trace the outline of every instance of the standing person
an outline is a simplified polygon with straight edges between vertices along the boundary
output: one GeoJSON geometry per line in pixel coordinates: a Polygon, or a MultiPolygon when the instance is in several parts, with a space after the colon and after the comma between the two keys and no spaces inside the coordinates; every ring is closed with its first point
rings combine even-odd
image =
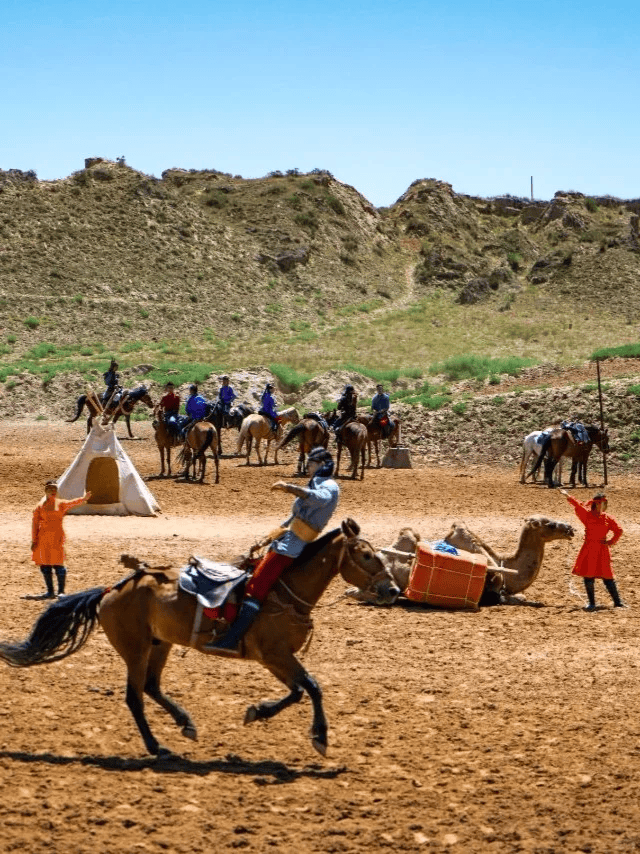
{"type": "Polygon", "coordinates": [[[264,415],[270,419],[272,431],[277,434],[279,419],[277,409],[277,402],[275,396],[273,395],[274,385],[270,383],[267,383],[261,398],[261,407],[258,413],[264,415]]]}
{"type": "Polygon", "coordinates": [[[371,405],[373,416],[373,425],[379,425],[383,438],[387,438],[393,430],[389,417],[390,399],[389,394],[384,392],[384,388],[382,384],[376,385],[376,395],[372,398],[371,405]]]}
{"type": "Polygon", "coordinates": [[[120,378],[118,371],[119,365],[115,359],[111,359],[109,369],[102,375],[106,386],[106,390],[102,396],[102,403],[105,404],[114,396],[116,392],[121,391],[120,378]]]}
{"type": "Polygon", "coordinates": [[[306,487],[279,481],[272,485],[271,490],[279,490],[296,495],[289,518],[266,541],[271,543],[269,550],[258,564],[247,584],[244,599],[237,617],[224,636],[205,645],[205,649],[226,651],[230,655],[236,655],[239,642],[258,615],[261,606],[271,588],[285,569],[300,555],[306,544],[316,539],[329,521],[339,501],[340,488],[332,477],[334,465],[331,453],[318,445],[308,453],[307,463],[310,480],[306,487]]]}
{"type": "Polygon", "coordinates": [[[54,598],[53,573],[55,569],[59,596],[64,595],[66,574],[64,547],[65,535],[63,527],[63,517],[72,508],[88,501],[91,496],[91,492],[85,492],[83,496],[77,499],[65,501],[57,497],[58,488],[55,481],[48,481],[45,486],[45,494],[33,512],[31,549],[33,562],[38,564],[46,584],[46,594],[41,598],[54,598]]]}
{"type": "Polygon", "coordinates": [[[611,567],[609,550],[621,537],[623,530],[613,518],[606,514],[607,500],[605,493],[598,493],[591,499],[582,504],[565,490],[561,488],[560,493],[564,495],[573,507],[578,518],[585,527],[585,539],[575,562],[573,574],[583,578],[588,599],[588,603],[583,610],[591,612],[596,611],[595,598],[595,578],[601,578],[616,608],[628,607],[621,601],[611,567]],[[608,533],[613,534],[609,539],[608,533]]]}
{"type": "Polygon", "coordinates": [[[230,411],[232,403],[237,397],[234,390],[230,385],[230,381],[229,376],[226,375],[221,377],[222,384],[219,390],[218,398],[220,403],[221,410],[224,415],[228,415],[230,411]]]}
{"type": "Polygon", "coordinates": [[[159,405],[160,410],[163,414],[165,422],[170,433],[176,435],[179,431],[179,427],[177,419],[180,407],[180,397],[175,391],[175,384],[169,381],[164,386],[165,393],[161,399],[159,405]]]}

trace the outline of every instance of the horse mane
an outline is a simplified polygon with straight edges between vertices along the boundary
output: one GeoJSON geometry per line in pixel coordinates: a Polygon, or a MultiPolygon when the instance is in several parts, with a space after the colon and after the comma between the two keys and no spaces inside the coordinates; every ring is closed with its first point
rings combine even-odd
{"type": "Polygon", "coordinates": [[[339,534],[342,533],[341,528],[336,528],[306,545],[301,553],[287,569],[297,569],[312,559],[333,539],[339,534]]]}

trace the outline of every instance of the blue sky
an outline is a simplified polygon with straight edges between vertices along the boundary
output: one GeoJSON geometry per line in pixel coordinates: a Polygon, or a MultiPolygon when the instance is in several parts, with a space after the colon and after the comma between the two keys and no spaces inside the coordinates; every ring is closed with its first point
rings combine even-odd
{"type": "Polygon", "coordinates": [[[378,206],[392,204],[416,178],[431,177],[449,181],[456,192],[482,196],[505,194],[528,196],[533,175],[535,198],[547,199],[559,189],[640,198],[640,120],[639,115],[640,3],[619,0],[606,3],[589,0],[445,0],[353,2],[349,0],[237,0],[223,4],[210,0],[112,0],[106,3],[89,0],[4,0],[0,27],[2,95],[0,117],[0,168],[35,169],[41,179],[60,179],[83,167],[85,156],[125,157],[130,167],[159,176],[166,167],[212,168],[253,179],[274,170],[326,168],[378,206]]]}

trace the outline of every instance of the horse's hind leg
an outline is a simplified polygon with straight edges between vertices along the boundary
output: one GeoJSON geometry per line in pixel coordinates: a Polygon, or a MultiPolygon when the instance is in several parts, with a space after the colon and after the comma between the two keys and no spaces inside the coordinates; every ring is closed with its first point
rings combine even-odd
{"type": "Polygon", "coordinates": [[[172,644],[154,640],[149,657],[144,692],[161,706],[164,710],[168,712],[182,730],[182,734],[193,741],[197,741],[197,729],[188,712],[162,692],[160,687],[161,675],[167,660],[172,644]]]}

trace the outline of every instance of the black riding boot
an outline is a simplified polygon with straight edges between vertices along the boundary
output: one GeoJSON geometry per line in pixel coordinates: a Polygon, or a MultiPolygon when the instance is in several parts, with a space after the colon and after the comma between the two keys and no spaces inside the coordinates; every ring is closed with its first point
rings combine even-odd
{"type": "Polygon", "coordinates": [[[58,587],[58,596],[63,596],[65,592],[65,584],[67,569],[63,566],[58,566],[60,565],[54,567],[56,575],[58,587]]]}
{"type": "Polygon", "coordinates": [[[259,601],[253,597],[249,596],[243,601],[239,612],[235,620],[225,634],[221,639],[212,641],[204,645],[203,649],[208,650],[215,650],[226,651],[231,655],[235,655],[239,654],[238,646],[241,639],[252,624],[257,616],[261,606],[259,601]]]}
{"type": "Polygon", "coordinates": [[[619,608],[623,608],[627,607],[621,600],[618,592],[616,583],[614,579],[603,579],[603,582],[613,601],[614,607],[619,608]]]}
{"type": "Polygon", "coordinates": [[[44,579],[46,587],[46,598],[54,598],[55,594],[54,591],[53,578],[53,574],[52,567],[47,565],[42,565],[40,569],[44,579]]]}
{"type": "Polygon", "coordinates": [[[586,577],[582,580],[584,580],[585,589],[587,594],[588,604],[583,610],[587,611],[592,612],[596,610],[595,598],[595,579],[586,577]]]}

